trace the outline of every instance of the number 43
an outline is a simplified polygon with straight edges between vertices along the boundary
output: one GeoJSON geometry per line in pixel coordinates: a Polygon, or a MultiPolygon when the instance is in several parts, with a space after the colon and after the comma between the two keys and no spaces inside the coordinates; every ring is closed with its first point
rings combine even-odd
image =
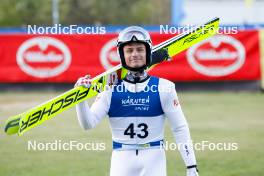
{"type": "Polygon", "coordinates": [[[124,135],[128,135],[131,137],[129,138],[134,138],[135,135],[137,135],[137,137],[142,138],[146,138],[148,135],[148,130],[147,132],[148,127],[147,124],[143,123],[138,124],[137,127],[141,129],[141,133],[136,134],[134,128],[134,123],[131,123],[124,132],[124,135]]]}

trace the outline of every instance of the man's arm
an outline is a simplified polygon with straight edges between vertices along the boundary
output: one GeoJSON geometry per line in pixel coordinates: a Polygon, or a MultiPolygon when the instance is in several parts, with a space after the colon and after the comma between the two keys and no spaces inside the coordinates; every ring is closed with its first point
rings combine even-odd
{"type": "Polygon", "coordinates": [[[191,140],[189,129],[187,122],[181,108],[181,106],[178,99],[174,83],[171,82],[167,80],[161,79],[160,80],[160,86],[162,86],[163,87],[160,92],[161,101],[162,107],[166,117],[167,117],[170,125],[181,155],[186,167],[194,167],[196,164],[196,160],[194,152],[192,145],[191,140]]]}
{"type": "MultiPolygon", "coordinates": [[[[86,130],[89,129],[94,128],[107,114],[109,109],[111,97],[111,90],[109,89],[98,94],[93,104],[90,108],[87,102],[85,101],[80,103],[76,105],[76,110],[79,123],[82,128],[86,130]]],[[[77,81],[76,86],[82,86],[89,87],[89,77],[83,77],[85,78],[81,78],[77,81]],[[84,80],[79,80],[82,79],[84,80]]]]}

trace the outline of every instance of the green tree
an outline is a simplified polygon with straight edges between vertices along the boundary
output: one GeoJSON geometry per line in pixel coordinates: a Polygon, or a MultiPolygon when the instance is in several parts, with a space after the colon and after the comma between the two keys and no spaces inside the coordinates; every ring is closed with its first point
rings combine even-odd
{"type": "MultiPolygon", "coordinates": [[[[96,24],[107,25],[117,25],[142,24],[146,25],[165,24],[169,22],[170,14],[170,0],[100,0],[59,0],[60,23],[64,25],[75,24],[92,25],[96,24]]],[[[0,0],[0,26],[22,26],[30,24],[43,25],[52,25],[52,0],[0,0]]]]}

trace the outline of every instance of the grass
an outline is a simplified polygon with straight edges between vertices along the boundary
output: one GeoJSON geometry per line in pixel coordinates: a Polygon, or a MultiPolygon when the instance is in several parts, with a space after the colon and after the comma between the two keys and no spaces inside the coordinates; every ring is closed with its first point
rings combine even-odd
{"type": "MultiPolygon", "coordinates": [[[[214,143],[237,143],[238,149],[233,151],[212,151],[207,148],[202,151],[196,151],[196,155],[200,171],[200,175],[207,176],[246,176],[250,175],[258,176],[263,175],[264,153],[263,147],[264,141],[263,135],[264,117],[264,94],[247,92],[178,92],[184,112],[189,123],[192,137],[194,142],[208,141],[214,143]]],[[[107,119],[103,120],[96,128],[89,131],[83,131],[79,126],[74,107],[40,126],[33,129],[21,137],[16,136],[8,136],[4,134],[3,129],[0,134],[0,175],[8,176],[19,175],[28,176],[35,175],[42,176],[72,175],[106,176],[109,174],[111,151],[111,135],[107,119]],[[45,142],[53,142],[59,139],[62,143],[72,141],[77,141],[81,143],[106,143],[105,150],[101,151],[84,150],[80,151],[76,150],[68,151],[38,151],[28,150],[28,141],[45,142]]],[[[4,126],[4,121],[10,116],[15,115],[35,105],[37,105],[61,93],[57,92],[43,91],[45,92],[4,92],[0,93],[0,120],[1,130],[4,126]]],[[[178,151],[167,150],[167,164],[168,176],[181,176],[185,175],[185,168],[178,151]]],[[[172,134],[167,123],[166,125],[165,135],[167,141],[174,142],[172,134]]]]}

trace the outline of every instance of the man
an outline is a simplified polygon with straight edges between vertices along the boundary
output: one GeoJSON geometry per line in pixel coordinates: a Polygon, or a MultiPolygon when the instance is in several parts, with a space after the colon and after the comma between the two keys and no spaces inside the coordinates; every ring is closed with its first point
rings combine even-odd
{"type": "MultiPolygon", "coordinates": [[[[90,109],[86,101],[76,105],[77,114],[80,125],[85,129],[90,129],[95,127],[102,119],[108,115],[112,132],[113,148],[110,173],[111,176],[166,176],[166,161],[165,152],[163,148],[164,128],[164,122],[166,117],[168,119],[181,154],[187,168],[187,176],[198,176],[195,155],[191,144],[191,140],[188,126],[179,103],[174,84],[167,80],[160,78],[149,76],[145,70],[151,62],[151,55],[152,43],[149,33],[141,27],[132,26],[121,31],[118,37],[118,52],[121,60],[122,66],[129,71],[124,80],[118,80],[112,88],[104,91],[98,95],[90,109]]],[[[91,83],[90,78],[86,76],[79,79],[75,86],[81,86],[90,87],[91,83]]]]}

